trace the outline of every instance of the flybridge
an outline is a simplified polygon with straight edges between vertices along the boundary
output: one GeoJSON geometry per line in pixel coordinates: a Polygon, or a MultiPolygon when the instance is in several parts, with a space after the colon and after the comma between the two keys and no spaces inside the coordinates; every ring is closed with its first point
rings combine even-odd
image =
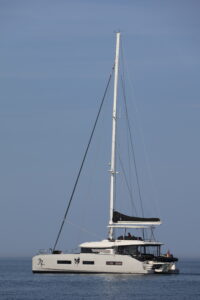
{"type": "Polygon", "coordinates": [[[112,241],[108,240],[101,240],[103,241],[93,242],[89,242],[83,243],[79,245],[82,248],[109,248],[121,246],[140,245],[147,245],[145,244],[152,245],[162,245],[162,243],[158,242],[153,242],[147,241],[149,242],[138,240],[116,240],[112,241]]]}

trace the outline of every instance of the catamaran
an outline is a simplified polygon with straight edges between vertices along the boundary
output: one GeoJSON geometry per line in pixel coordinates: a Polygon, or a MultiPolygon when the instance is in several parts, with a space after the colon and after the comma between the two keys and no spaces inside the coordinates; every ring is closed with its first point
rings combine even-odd
{"type": "Polygon", "coordinates": [[[91,135],[89,141],[71,196],[68,206],[53,249],[50,253],[40,253],[32,258],[32,272],[37,273],[107,273],[130,274],[150,274],[154,273],[161,274],[166,274],[179,273],[176,264],[177,258],[173,257],[169,252],[164,255],[161,251],[162,243],[155,240],[154,235],[151,239],[143,237],[125,233],[127,229],[132,230],[139,229],[143,232],[148,230],[152,231],[154,227],[161,224],[160,218],[150,218],[130,216],[119,212],[115,209],[116,175],[116,139],[117,117],[117,103],[120,42],[120,32],[116,32],[116,47],[115,60],[113,69],[114,75],[114,95],[113,100],[112,123],[111,161],[110,168],[110,205],[108,231],[108,235],[106,239],[100,241],[86,242],[79,245],[80,249],[79,253],[64,253],[56,249],[57,243],[65,221],[81,172],[100,112],[99,112],[91,135]],[[124,229],[124,234],[116,238],[115,233],[116,229],[124,229]]]}

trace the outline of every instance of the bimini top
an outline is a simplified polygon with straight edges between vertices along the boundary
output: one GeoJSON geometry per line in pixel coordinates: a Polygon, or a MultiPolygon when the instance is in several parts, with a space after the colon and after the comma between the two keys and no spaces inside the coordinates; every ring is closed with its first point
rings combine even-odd
{"type": "Polygon", "coordinates": [[[123,227],[130,228],[144,228],[152,226],[159,225],[162,223],[160,219],[158,218],[145,218],[130,216],[123,214],[117,211],[114,211],[113,214],[113,220],[112,218],[113,223],[108,225],[108,227],[112,227],[119,228],[123,227]]]}
{"type": "Polygon", "coordinates": [[[147,241],[137,240],[117,240],[113,241],[107,240],[101,240],[103,241],[89,242],[83,243],[79,245],[82,248],[111,248],[121,246],[142,245],[162,245],[162,243],[156,242],[147,241]]]}
{"type": "Polygon", "coordinates": [[[145,218],[130,216],[125,215],[116,211],[114,211],[113,214],[113,222],[115,223],[121,221],[138,222],[136,223],[141,222],[160,222],[160,219],[158,218],[145,218]]]}

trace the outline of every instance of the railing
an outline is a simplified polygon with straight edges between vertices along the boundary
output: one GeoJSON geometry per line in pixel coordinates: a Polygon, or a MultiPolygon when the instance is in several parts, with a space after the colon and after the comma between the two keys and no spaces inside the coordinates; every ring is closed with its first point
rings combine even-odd
{"type": "Polygon", "coordinates": [[[68,253],[74,254],[78,254],[80,253],[80,249],[78,248],[70,249],[72,250],[67,250],[63,251],[57,250],[52,251],[51,247],[50,249],[39,249],[37,254],[62,254],[66,253],[70,254],[68,253]]]}
{"type": "Polygon", "coordinates": [[[52,249],[39,249],[38,252],[38,254],[48,254],[52,253],[52,249]]]}

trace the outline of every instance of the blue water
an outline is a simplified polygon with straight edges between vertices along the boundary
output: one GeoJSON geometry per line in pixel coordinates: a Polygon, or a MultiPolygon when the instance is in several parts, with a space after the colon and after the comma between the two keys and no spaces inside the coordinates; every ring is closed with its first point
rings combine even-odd
{"type": "Polygon", "coordinates": [[[179,262],[180,274],[178,275],[94,275],[58,274],[54,275],[50,274],[32,274],[31,269],[31,259],[0,259],[0,300],[10,300],[14,299],[25,300],[38,300],[46,299],[50,300],[61,299],[117,299],[163,299],[200,299],[200,260],[183,260],[179,262]]]}

